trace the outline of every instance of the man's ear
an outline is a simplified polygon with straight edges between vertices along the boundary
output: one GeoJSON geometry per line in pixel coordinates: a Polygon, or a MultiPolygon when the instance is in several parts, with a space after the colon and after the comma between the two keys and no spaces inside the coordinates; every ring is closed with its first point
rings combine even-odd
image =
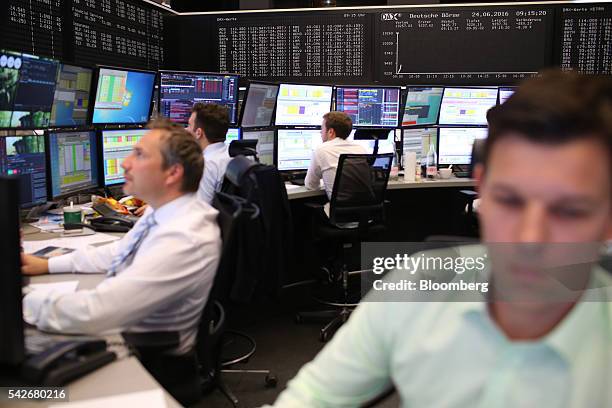
{"type": "Polygon", "coordinates": [[[475,184],[476,190],[480,196],[483,183],[484,183],[485,171],[484,165],[482,163],[478,163],[474,168],[473,172],[473,176],[475,180],[475,184]]]}
{"type": "Polygon", "coordinates": [[[184,167],[180,164],[174,164],[167,169],[166,184],[168,186],[172,185],[177,184],[181,185],[183,180],[184,172],[184,167]]]}

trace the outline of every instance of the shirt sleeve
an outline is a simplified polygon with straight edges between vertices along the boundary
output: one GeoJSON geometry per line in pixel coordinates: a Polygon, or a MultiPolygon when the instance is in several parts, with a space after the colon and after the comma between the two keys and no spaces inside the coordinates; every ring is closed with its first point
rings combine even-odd
{"type": "Polygon", "coordinates": [[[320,181],[322,177],[322,172],[318,156],[318,151],[314,151],[312,156],[308,170],[305,179],[305,187],[311,190],[320,190],[320,181]]]}
{"type": "Polygon", "coordinates": [[[216,163],[212,159],[206,160],[205,158],[205,163],[202,178],[197,194],[199,199],[209,204],[211,204],[215,193],[217,188],[217,181],[218,167],[216,163]]]}
{"type": "Polygon", "coordinates": [[[114,257],[118,252],[122,240],[118,240],[108,244],[96,247],[90,246],[65,255],[49,258],[49,273],[55,273],[77,272],[82,273],[106,273],[114,257]]]}
{"type": "Polygon", "coordinates": [[[337,407],[358,406],[377,397],[391,386],[390,375],[391,336],[389,316],[384,316],[384,303],[362,303],[356,310],[347,323],[341,328],[333,339],[319,354],[314,360],[303,367],[295,378],[289,382],[286,390],[282,392],[273,407],[337,407]]]}
{"type": "Polygon", "coordinates": [[[217,266],[220,249],[215,247],[215,241],[196,245],[184,234],[175,233],[155,241],[146,251],[135,258],[132,264],[115,277],[107,278],[93,290],[84,290],[69,294],[32,292],[23,299],[24,313],[28,320],[42,330],[92,334],[134,325],[161,308],[191,292],[194,285],[205,285],[207,295],[211,286],[217,266]]]}

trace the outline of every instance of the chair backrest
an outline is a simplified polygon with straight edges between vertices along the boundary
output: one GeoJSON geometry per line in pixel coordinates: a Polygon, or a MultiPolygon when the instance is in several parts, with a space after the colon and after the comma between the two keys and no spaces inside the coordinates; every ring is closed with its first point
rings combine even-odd
{"type": "Polygon", "coordinates": [[[372,221],[379,222],[384,221],[384,200],[393,158],[393,153],[386,154],[344,154],[340,155],[332,192],[330,204],[330,221],[334,224],[359,222],[361,227],[372,221]]]}

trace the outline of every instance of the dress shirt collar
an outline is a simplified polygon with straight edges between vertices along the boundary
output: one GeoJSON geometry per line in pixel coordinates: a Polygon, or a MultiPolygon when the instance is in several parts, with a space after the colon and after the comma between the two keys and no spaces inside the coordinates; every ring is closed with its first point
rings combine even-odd
{"type": "MultiPolygon", "coordinates": [[[[512,341],[508,339],[490,315],[488,305],[484,295],[482,302],[462,302],[458,305],[464,318],[472,318],[482,321],[487,321],[494,326],[500,337],[513,344],[536,344],[547,345],[560,355],[566,363],[572,365],[577,357],[576,351],[584,340],[584,336],[592,334],[592,327],[597,328],[605,333],[612,334],[612,329],[609,323],[612,315],[612,306],[605,301],[604,297],[609,298],[605,291],[612,287],[612,281],[600,267],[594,267],[587,288],[598,288],[596,293],[592,292],[583,296],[551,332],[537,340],[531,341],[512,341]]],[[[483,272],[490,276],[489,263],[483,272]]]]}
{"type": "Polygon", "coordinates": [[[329,140],[323,143],[335,144],[339,144],[343,143],[347,141],[346,139],[343,139],[339,137],[335,137],[334,139],[329,140]]]}
{"type": "Polygon", "coordinates": [[[226,144],[223,142],[216,142],[211,144],[210,144],[204,149],[203,153],[205,157],[208,155],[212,154],[219,153],[226,149],[226,144]]]}
{"type": "Polygon", "coordinates": [[[195,193],[187,193],[163,205],[157,209],[153,210],[151,216],[155,218],[156,223],[160,225],[171,220],[176,218],[178,214],[179,215],[183,214],[181,207],[185,206],[195,198],[195,193]]]}

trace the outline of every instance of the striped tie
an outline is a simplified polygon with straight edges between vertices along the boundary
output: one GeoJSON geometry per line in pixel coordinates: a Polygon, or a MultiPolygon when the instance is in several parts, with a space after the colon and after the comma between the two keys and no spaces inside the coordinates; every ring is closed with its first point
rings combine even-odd
{"type": "Polygon", "coordinates": [[[144,217],[135,225],[131,239],[129,243],[113,260],[107,272],[107,277],[111,277],[115,276],[119,267],[130,258],[130,256],[136,252],[141,243],[147,235],[151,227],[156,224],[153,213],[151,213],[144,217]]]}

